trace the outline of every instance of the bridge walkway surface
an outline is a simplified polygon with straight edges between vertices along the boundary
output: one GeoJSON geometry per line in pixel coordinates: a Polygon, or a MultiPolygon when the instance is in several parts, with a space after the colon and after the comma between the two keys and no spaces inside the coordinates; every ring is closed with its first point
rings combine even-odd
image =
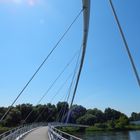
{"type": "Polygon", "coordinates": [[[23,140],[49,140],[48,133],[48,127],[46,126],[42,127],[40,127],[34,130],[25,136],[23,140]]]}

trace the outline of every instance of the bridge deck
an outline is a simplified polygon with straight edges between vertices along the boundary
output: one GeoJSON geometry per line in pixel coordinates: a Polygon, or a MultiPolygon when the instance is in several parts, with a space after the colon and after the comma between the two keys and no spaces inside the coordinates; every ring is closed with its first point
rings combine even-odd
{"type": "Polygon", "coordinates": [[[48,135],[48,127],[46,126],[47,127],[42,127],[38,128],[31,132],[23,138],[25,139],[23,140],[49,140],[48,135]]]}

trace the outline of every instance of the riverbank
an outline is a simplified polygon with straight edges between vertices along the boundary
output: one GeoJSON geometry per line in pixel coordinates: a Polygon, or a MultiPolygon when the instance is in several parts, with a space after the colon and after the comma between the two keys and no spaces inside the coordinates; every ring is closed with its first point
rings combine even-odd
{"type": "Polygon", "coordinates": [[[105,131],[103,132],[108,131],[131,131],[129,130],[133,131],[136,130],[140,130],[140,125],[134,125],[130,124],[132,125],[127,125],[122,128],[115,128],[107,127],[103,125],[102,126],[100,125],[101,126],[97,125],[91,126],[87,128],[81,128],[75,127],[77,128],[71,127],[65,127],[57,128],[65,132],[73,134],[73,133],[78,132],[90,132],[101,131],[105,131]]]}
{"type": "Polygon", "coordinates": [[[85,129],[85,131],[123,131],[136,130],[140,130],[140,125],[127,125],[122,128],[118,128],[120,127],[117,128],[113,128],[107,127],[104,128],[95,126],[91,126],[85,129]]]}

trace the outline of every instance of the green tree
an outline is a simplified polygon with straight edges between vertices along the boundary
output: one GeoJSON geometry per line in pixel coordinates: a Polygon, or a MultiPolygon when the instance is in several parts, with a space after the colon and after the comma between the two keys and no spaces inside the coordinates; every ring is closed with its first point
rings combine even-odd
{"type": "MultiPolygon", "coordinates": [[[[24,121],[28,114],[33,110],[33,106],[30,104],[20,104],[22,105],[17,105],[16,107],[21,113],[21,121],[24,121]]],[[[32,117],[33,117],[31,114],[27,120],[27,123],[31,123],[33,119],[32,117]]]]}
{"type": "Polygon", "coordinates": [[[105,114],[105,119],[106,121],[111,120],[115,120],[119,119],[122,114],[122,113],[113,109],[109,108],[107,108],[106,110],[105,108],[104,116],[105,114]]]}
{"type": "Polygon", "coordinates": [[[92,115],[96,116],[96,123],[100,122],[100,123],[105,121],[104,117],[104,113],[100,110],[96,108],[92,109],[88,109],[87,112],[88,114],[92,114],[92,115]]]}
{"type": "Polygon", "coordinates": [[[79,124],[90,125],[94,125],[94,123],[95,123],[97,118],[95,118],[97,117],[91,114],[85,114],[85,115],[78,118],[76,122],[79,124]]]}
{"type": "Polygon", "coordinates": [[[48,113],[47,120],[48,122],[52,122],[55,121],[57,112],[57,110],[55,106],[56,105],[53,105],[49,103],[47,105],[48,109],[48,113]]]}
{"type": "Polygon", "coordinates": [[[138,113],[132,112],[130,119],[132,121],[140,121],[140,113],[138,113]]]}
{"type": "Polygon", "coordinates": [[[118,129],[124,129],[126,125],[130,124],[129,123],[129,120],[127,116],[123,115],[121,116],[120,117],[116,122],[115,127],[118,129]]]}
{"type": "Polygon", "coordinates": [[[34,108],[34,113],[36,117],[35,117],[35,120],[39,116],[38,120],[37,120],[38,122],[44,122],[44,121],[47,121],[47,117],[48,117],[49,113],[48,111],[49,110],[47,105],[42,105],[40,104],[40,105],[38,105],[34,108]],[[41,115],[40,114],[41,114],[41,115]],[[40,116],[39,115],[40,115],[40,116]]]}
{"type": "Polygon", "coordinates": [[[57,112],[59,112],[63,109],[65,108],[66,112],[67,110],[68,112],[69,106],[67,102],[58,102],[56,106],[57,108],[57,112]]]}
{"type": "Polygon", "coordinates": [[[115,127],[115,121],[111,120],[107,122],[108,128],[110,129],[114,129],[115,127]]]}
{"type": "Polygon", "coordinates": [[[84,114],[85,116],[86,110],[87,109],[80,105],[73,105],[70,113],[69,122],[72,123],[76,123],[76,121],[78,118],[83,116],[84,114]]]}
{"type": "Polygon", "coordinates": [[[14,126],[18,126],[16,125],[20,124],[21,118],[21,113],[18,109],[14,108],[13,108],[7,116],[4,122],[5,124],[5,126],[13,127],[14,126]]]}
{"type": "Polygon", "coordinates": [[[62,121],[65,122],[67,113],[69,109],[69,106],[67,102],[58,102],[56,106],[57,108],[57,115],[58,121],[62,121]]]}

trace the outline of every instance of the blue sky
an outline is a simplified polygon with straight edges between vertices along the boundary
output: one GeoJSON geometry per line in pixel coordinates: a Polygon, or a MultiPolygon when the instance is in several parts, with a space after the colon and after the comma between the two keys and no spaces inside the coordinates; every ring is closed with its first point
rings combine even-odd
{"type": "MultiPolygon", "coordinates": [[[[71,0],[67,1],[63,0],[55,1],[57,0],[0,0],[0,67],[1,65],[0,74],[0,106],[9,106],[13,100],[17,95],[45,57],[58,40],[69,25],[81,9],[82,7],[82,0],[71,0]]],[[[88,108],[92,108],[96,107],[103,110],[108,106],[121,111],[129,115],[132,111],[140,112],[140,90],[133,72],[122,41],[120,36],[109,5],[108,0],[91,0],[91,11],[90,26],[87,50],[85,61],[75,101],[76,104],[80,104],[88,108]]],[[[83,24],[82,14],[70,31],[61,43],[58,49],[53,54],[17,102],[16,104],[23,103],[31,103],[35,104],[41,96],[47,89],[69,60],[81,45],[83,24]]],[[[140,75],[140,42],[139,38],[140,34],[140,11],[139,7],[140,1],[136,0],[133,2],[130,0],[125,1],[119,0],[113,0],[114,4],[122,26],[131,51],[140,75]]],[[[74,69],[75,61],[74,61],[42,102],[43,103],[48,103],[53,96],[57,91],[66,78],[74,69]]],[[[65,93],[66,93],[70,82],[68,82],[61,92],[59,96],[55,99],[53,103],[56,103],[63,98],[65,93]]]]}

